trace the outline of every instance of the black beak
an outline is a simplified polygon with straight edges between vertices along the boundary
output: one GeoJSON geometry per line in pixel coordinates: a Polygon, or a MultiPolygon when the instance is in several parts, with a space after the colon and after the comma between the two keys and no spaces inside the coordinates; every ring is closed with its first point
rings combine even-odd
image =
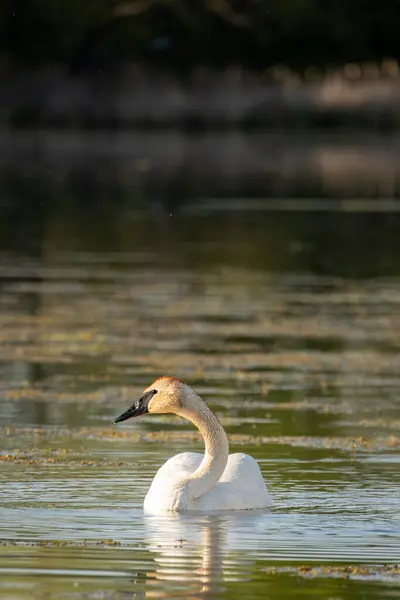
{"type": "Polygon", "coordinates": [[[137,402],[119,416],[114,420],[114,424],[127,420],[127,419],[137,417],[147,413],[147,406],[145,410],[142,410],[139,404],[139,402],[137,402]]]}
{"type": "Polygon", "coordinates": [[[156,390],[152,390],[147,392],[134,404],[114,420],[114,424],[124,421],[128,419],[138,417],[148,413],[148,405],[151,399],[157,392],[156,390]]]}

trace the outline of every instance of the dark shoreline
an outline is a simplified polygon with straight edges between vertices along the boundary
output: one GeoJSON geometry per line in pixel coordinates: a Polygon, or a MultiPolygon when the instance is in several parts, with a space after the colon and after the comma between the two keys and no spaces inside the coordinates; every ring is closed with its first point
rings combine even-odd
{"type": "Polygon", "coordinates": [[[348,76],[349,70],[333,71],[324,75],[301,77],[287,70],[277,70],[267,76],[248,72],[239,67],[222,71],[198,70],[187,80],[179,79],[170,73],[152,72],[134,66],[113,77],[101,74],[73,77],[64,70],[57,68],[34,72],[0,76],[0,126],[16,128],[37,127],[103,129],[131,129],[154,130],[161,129],[204,130],[239,130],[287,128],[302,130],[320,128],[398,129],[400,125],[400,76],[394,68],[392,72],[385,72],[376,65],[376,69],[368,71],[356,78],[348,76]]]}

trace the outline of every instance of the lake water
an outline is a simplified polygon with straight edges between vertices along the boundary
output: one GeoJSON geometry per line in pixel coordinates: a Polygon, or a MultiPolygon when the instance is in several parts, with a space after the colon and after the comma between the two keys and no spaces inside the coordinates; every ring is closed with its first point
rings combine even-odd
{"type": "Polygon", "coordinates": [[[399,139],[392,137],[216,135],[189,137],[182,134],[36,134],[0,135],[3,158],[0,175],[0,597],[10,599],[238,598],[362,600],[400,596],[400,201],[399,139]],[[231,452],[244,451],[256,457],[275,501],[271,511],[237,514],[144,516],[143,497],[159,465],[177,452],[202,449],[201,441],[190,424],[170,416],[150,416],[118,426],[111,423],[161,373],[182,377],[206,399],[229,432],[231,452]]]}

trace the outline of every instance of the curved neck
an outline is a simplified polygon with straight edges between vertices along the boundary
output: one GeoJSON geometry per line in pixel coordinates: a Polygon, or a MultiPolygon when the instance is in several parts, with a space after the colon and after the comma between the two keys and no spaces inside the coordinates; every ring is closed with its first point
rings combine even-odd
{"type": "Polygon", "coordinates": [[[192,422],[198,429],[204,438],[205,446],[205,454],[201,463],[194,473],[187,478],[188,491],[190,499],[194,499],[198,498],[213,488],[221,477],[225,469],[227,463],[229,452],[228,440],[225,432],[221,424],[218,419],[201,399],[196,395],[192,406],[185,406],[180,409],[178,414],[192,422]]]}

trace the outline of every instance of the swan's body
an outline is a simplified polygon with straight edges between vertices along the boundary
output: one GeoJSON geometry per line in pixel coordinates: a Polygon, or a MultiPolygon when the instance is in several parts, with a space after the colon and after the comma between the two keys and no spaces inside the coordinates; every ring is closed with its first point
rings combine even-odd
{"type": "Polygon", "coordinates": [[[225,469],[220,479],[209,491],[197,498],[183,503],[180,492],[180,482],[191,477],[200,466],[204,458],[204,454],[187,452],[176,455],[168,460],[158,471],[145,498],[144,505],[145,512],[154,513],[175,510],[215,511],[222,510],[246,510],[266,507],[271,504],[271,498],[268,492],[257,463],[251,456],[241,453],[229,455],[225,469]],[[181,507],[175,509],[174,507],[181,499],[181,507]]]}
{"type": "Polygon", "coordinates": [[[145,498],[144,508],[147,513],[156,513],[172,511],[197,511],[248,510],[268,507],[272,502],[257,462],[250,456],[242,453],[229,455],[228,440],[222,425],[203,400],[188,386],[179,380],[171,377],[162,377],[155,381],[145,392],[141,399],[118,418],[116,422],[147,413],[164,413],[171,412],[190,420],[199,430],[205,441],[205,454],[187,452],[179,454],[167,461],[158,471],[145,498]]]}

